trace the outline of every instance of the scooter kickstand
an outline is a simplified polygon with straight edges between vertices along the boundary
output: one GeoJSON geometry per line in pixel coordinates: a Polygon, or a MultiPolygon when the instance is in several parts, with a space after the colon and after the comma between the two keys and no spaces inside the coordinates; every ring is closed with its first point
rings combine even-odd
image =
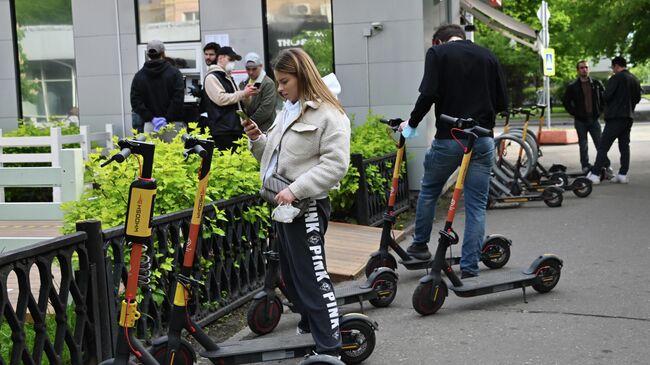
{"type": "Polygon", "coordinates": [[[522,288],[524,303],[528,304],[527,298],[526,295],[526,288],[524,285],[522,288]]]}

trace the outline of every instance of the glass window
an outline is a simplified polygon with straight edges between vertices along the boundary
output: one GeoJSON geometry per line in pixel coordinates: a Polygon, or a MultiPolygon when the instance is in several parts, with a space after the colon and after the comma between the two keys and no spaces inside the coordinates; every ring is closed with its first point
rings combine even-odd
{"type": "Polygon", "coordinates": [[[22,110],[24,120],[45,121],[53,117],[65,117],[77,104],[77,100],[75,80],[76,76],[72,21],[71,0],[32,0],[28,1],[15,1],[16,32],[17,36],[22,110]]]}
{"type": "Polygon", "coordinates": [[[166,42],[200,41],[200,29],[199,0],[137,0],[137,8],[139,24],[139,39],[140,43],[146,43],[151,40],[156,39],[166,42]]]}
{"type": "Polygon", "coordinates": [[[282,49],[294,47],[301,47],[313,58],[322,76],[332,72],[334,68],[332,27],[331,0],[266,0],[267,40],[269,61],[273,61],[282,49]]]}

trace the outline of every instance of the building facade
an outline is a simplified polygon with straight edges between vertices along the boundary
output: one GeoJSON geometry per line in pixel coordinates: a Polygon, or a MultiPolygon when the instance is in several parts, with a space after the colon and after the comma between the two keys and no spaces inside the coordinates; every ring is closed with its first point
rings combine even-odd
{"type": "MultiPolygon", "coordinates": [[[[340,100],[355,123],[363,123],[369,111],[388,117],[407,117],[415,102],[424,66],[424,58],[434,29],[442,23],[460,23],[461,6],[476,0],[255,0],[226,1],[222,0],[0,0],[0,129],[15,129],[19,118],[40,121],[77,112],[80,122],[94,130],[102,130],[104,124],[111,123],[119,135],[131,134],[130,86],[134,75],[145,61],[145,47],[148,40],[159,39],[166,43],[166,54],[173,59],[186,77],[186,84],[200,82],[206,69],[202,56],[202,46],[209,41],[232,46],[240,55],[252,51],[263,55],[267,67],[282,48],[309,46],[322,74],[334,70],[342,86],[340,100]]],[[[419,129],[419,136],[408,142],[410,186],[418,188],[424,153],[436,131],[430,114],[419,129]]],[[[244,64],[240,62],[236,74],[244,76],[244,64]]]]}

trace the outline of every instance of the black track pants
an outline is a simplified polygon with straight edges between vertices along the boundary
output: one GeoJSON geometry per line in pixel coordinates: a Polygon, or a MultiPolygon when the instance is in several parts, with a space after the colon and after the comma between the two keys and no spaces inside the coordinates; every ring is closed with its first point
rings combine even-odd
{"type": "Polygon", "coordinates": [[[288,224],[274,222],[280,245],[280,263],[283,280],[286,286],[288,299],[294,304],[295,308],[301,315],[301,321],[304,326],[307,322],[316,344],[316,351],[320,353],[336,353],[340,348],[341,344],[339,328],[339,316],[332,284],[326,269],[324,246],[324,237],[327,227],[331,208],[329,198],[318,200],[312,200],[306,213],[302,216],[294,218],[293,222],[288,224]]]}

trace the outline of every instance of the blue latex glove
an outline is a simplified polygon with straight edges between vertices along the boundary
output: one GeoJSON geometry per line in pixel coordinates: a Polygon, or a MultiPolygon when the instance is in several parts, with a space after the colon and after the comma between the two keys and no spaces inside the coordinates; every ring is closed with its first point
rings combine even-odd
{"type": "Polygon", "coordinates": [[[152,120],[153,126],[154,126],[153,130],[154,132],[158,132],[159,130],[167,125],[166,118],[162,117],[154,117],[152,120]]]}
{"type": "Polygon", "coordinates": [[[416,129],[411,127],[407,124],[405,128],[403,129],[401,133],[404,138],[406,139],[410,139],[418,136],[418,133],[416,129]]]}

